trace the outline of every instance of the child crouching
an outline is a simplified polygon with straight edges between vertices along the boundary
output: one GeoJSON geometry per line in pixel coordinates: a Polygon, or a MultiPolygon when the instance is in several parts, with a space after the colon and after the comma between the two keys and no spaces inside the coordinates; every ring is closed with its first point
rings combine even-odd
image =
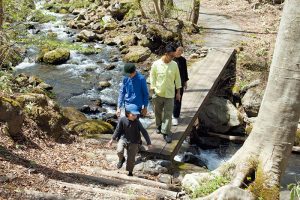
{"type": "Polygon", "coordinates": [[[117,149],[117,153],[119,158],[119,162],[117,164],[117,168],[120,169],[125,161],[124,153],[124,149],[128,150],[127,151],[127,156],[126,169],[128,172],[128,176],[133,176],[132,172],[135,164],[135,157],[138,151],[139,147],[141,143],[141,132],[145,139],[149,148],[151,148],[151,143],[150,138],[147,132],[137,117],[140,113],[137,106],[133,104],[125,105],[125,110],[126,116],[121,118],[113,135],[111,140],[109,141],[108,145],[110,148],[114,139],[118,141],[117,149]]]}

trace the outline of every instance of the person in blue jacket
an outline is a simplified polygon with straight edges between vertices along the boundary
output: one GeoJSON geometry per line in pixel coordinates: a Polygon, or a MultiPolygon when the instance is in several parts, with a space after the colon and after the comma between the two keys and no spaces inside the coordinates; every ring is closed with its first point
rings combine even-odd
{"type": "Polygon", "coordinates": [[[133,104],[137,106],[142,116],[146,116],[147,112],[147,108],[149,101],[149,94],[145,77],[142,74],[136,70],[136,68],[135,64],[131,63],[126,63],[124,66],[124,71],[125,75],[123,78],[119,92],[118,103],[116,114],[119,117],[121,113],[121,108],[124,108],[126,105],[133,104]]]}

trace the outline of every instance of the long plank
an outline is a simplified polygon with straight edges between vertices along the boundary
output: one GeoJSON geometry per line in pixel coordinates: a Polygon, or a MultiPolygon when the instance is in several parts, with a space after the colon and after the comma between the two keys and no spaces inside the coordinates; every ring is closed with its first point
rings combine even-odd
{"type": "Polygon", "coordinates": [[[167,145],[162,136],[162,135],[155,133],[155,125],[153,122],[147,129],[150,135],[152,141],[153,147],[152,149],[143,152],[141,153],[153,155],[160,158],[172,160],[179,150],[182,144],[188,133],[190,133],[195,122],[205,102],[213,91],[222,75],[222,73],[228,65],[235,54],[235,50],[232,48],[218,48],[210,50],[206,58],[200,61],[193,64],[189,73],[188,89],[184,93],[182,101],[181,113],[181,117],[179,125],[175,127],[173,126],[171,130],[173,134],[172,135],[173,142],[167,145]]]}

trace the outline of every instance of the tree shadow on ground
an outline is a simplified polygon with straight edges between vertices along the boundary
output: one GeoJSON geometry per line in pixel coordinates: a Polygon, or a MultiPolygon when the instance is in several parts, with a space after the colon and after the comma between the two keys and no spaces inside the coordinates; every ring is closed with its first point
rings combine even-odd
{"type": "Polygon", "coordinates": [[[76,173],[66,173],[41,165],[35,163],[34,161],[26,159],[10,151],[6,148],[0,145],[0,157],[3,160],[10,162],[11,164],[20,165],[32,170],[32,173],[38,173],[42,174],[49,179],[54,179],[60,181],[71,183],[86,184],[92,184],[104,186],[118,186],[124,184],[123,182],[100,177],[95,177],[93,176],[76,173]]]}

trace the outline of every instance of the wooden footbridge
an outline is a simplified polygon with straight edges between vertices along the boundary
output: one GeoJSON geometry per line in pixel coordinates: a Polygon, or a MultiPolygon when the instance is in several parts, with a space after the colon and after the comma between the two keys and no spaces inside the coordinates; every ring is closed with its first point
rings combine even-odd
{"type": "Polygon", "coordinates": [[[194,63],[189,71],[189,75],[188,88],[183,95],[181,113],[181,118],[178,126],[172,126],[172,143],[167,144],[164,140],[161,134],[157,134],[155,131],[155,123],[151,124],[147,130],[150,136],[152,142],[153,148],[149,150],[143,150],[141,154],[145,154],[154,156],[157,158],[161,158],[165,159],[172,160],[179,150],[182,144],[186,137],[191,131],[194,124],[197,119],[200,112],[203,107],[204,103],[208,98],[218,83],[224,71],[234,56],[235,50],[231,48],[217,48],[209,51],[206,57],[202,60],[198,62],[194,63]]]}

